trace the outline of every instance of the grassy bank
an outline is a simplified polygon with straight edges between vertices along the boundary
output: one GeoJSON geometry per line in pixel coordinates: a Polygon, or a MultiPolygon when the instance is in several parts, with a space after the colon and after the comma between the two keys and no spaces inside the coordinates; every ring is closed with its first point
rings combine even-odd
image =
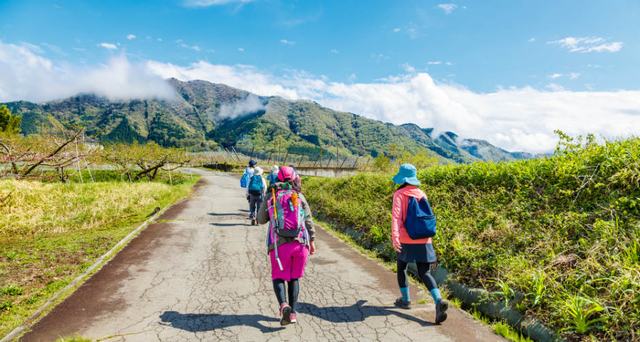
{"type": "Polygon", "coordinates": [[[154,212],[156,207],[161,208],[189,195],[193,184],[198,178],[174,173],[171,177],[167,174],[152,182],[142,181],[134,183],[103,175],[102,179],[114,179],[109,181],[88,182],[83,184],[73,180],[69,183],[5,180],[0,180],[0,336],[4,336],[19,325],[56,292],[66,285],[154,212]]]}
{"type": "MultiPolygon", "coordinates": [[[[489,289],[497,299],[505,300],[526,315],[538,318],[570,340],[640,340],[640,201],[640,139],[634,139],[596,144],[591,141],[580,143],[567,139],[562,141],[558,154],[548,158],[507,163],[479,163],[457,166],[439,166],[419,172],[419,177],[438,218],[438,235],[434,242],[441,264],[457,274],[457,280],[467,285],[489,289]]],[[[317,213],[337,223],[360,244],[386,259],[394,259],[390,238],[390,214],[392,195],[396,187],[390,180],[390,175],[360,174],[349,178],[331,179],[305,179],[305,193],[317,213]]]]}

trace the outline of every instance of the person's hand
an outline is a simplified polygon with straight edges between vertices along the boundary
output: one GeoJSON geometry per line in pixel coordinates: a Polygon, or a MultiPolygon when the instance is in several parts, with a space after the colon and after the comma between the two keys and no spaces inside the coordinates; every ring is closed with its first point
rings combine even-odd
{"type": "Polygon", "coordinates": [[[313,240],[311,241],[310,242],[310,255],[313,255],[315,252],[315,244],[313,240]]]}
{"type": "Polygon", "coordinates": [[[393,247],[396,252],[400,253],[402,249],[402,247],[399,243],[397,246],[395,243],[393,247]]]}
{"type": "Polygon", "coordinates": [[[249,201],[250,197],[251,196],[247,195],[246,196],[247,201],[249,201]]]}

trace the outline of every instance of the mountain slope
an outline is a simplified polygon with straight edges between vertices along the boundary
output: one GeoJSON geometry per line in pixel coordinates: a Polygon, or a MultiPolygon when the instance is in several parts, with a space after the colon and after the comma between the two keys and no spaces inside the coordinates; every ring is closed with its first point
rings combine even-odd
{"type": "Polygon", "coordinates": [[[280,97],[264,97],[224,85],[201,81],[184,82],[170,78],[170,83],[176,91],[175,99],[168,100],[149,99],[145,100],[112,101],[89,94],[82,94],[65,99],[38,104],[22,101],[6,103],[10,110],[23,116],[22,131],[26,134],[38,133],[47,122],[47,114],[59,120],[86,125],[88,134],[97,135],[103,141],[153,141],[164,146],[188,146],[211,147],[219,144],[225,147],[232,147],[249,154],[295,154],[315,158],[320,152],[325,156],[378,156],[387,152],[391,144],[412,153],[423,151],[445,162],[463,163],[484,160],[507,160],[520,159],[529,155],[509,152],[498,148],[482,140],[471,139],[463,140],[450,131],[432,138],[433,129],[424,129],[412,124],[398,126],[365,118],[356,114],[335,111],[308,100],[291,101],[280,97]]]}

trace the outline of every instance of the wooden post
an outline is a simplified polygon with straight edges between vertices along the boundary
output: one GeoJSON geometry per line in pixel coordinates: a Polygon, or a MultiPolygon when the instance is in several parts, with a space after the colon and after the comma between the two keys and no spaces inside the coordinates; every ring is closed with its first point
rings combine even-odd
{"type": "Polygon", "coordinates": [[[346,157],[341,164],[340,167],[341,168],[342,168],[347,159],[346,157]]]}
{"type": "Polygon", "coordinates": [[[286,165],[286,162],[289,152],[287,148],[287,152],[285,156],[282,164],[284,165],[282,166],[286,165]]]}
{"type": "Polygon", "coordinates": [[[300,159],[298,163],[298,168],[300,168],[302,162],[305,156],[304,154],[303,154],[300,159]]]}
{"type": "Polygon", "coordinates": [[[330,158],[326,166],[329,167],[332,159],[333,157],[334,156],[330,156],[330,158]]]}
{"type": "Polygon", "coordinates": [[[255,144],[252,149],[252,150],[251,154],[250,159],[252,159],[254,154],[255,148],[255,144]]]}
{"type": "Polygon", "coordinates": [[[351,167],[354,168],[355,168],[357,164],[359,157],[357,157],[355,161],[353,166],[351,167]]]}
{"type": "Polygon", "coordinates": [[[271,151],[268,158],[267,163],[267,165],[270,164],[271,158],[273,151],[271,151]]]}
{"type": "Polygon", "coordinates": [[[231,147],[239,163],[242,163],[242,161],[234,147],[233,146],[231,147]]]}

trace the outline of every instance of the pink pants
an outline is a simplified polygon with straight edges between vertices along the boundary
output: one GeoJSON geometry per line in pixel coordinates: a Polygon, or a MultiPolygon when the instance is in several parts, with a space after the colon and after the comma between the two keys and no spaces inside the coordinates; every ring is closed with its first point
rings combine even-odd
{"type": "Polygon", "coordinates": [[[270,255],[272,270],[272,279],[281,279],[287,281],[291,281],[291,279],[298,279],[304,276],[304,269],[307,261],[309,248],[297,241],[290,243],[286,243],[278,247],[278,255],[283,268],[281,271],[275,257],[275,251],[271,249],[270,255]]]}

